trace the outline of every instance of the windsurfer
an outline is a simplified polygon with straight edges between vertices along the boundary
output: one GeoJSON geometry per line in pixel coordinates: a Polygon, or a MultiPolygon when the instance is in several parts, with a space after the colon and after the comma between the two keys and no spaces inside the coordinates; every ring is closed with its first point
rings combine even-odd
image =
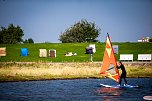
{"type": "Polygon", "coordinates": [[[126,71],[124,66],[120,60],[118,63],[117,61],[117,68],[122,70],[122,74],[121,74],[119,82],[119,87],[121,85],[122,77],[124,80],[126,86],[127,84],[126,75],[126,71]]]}

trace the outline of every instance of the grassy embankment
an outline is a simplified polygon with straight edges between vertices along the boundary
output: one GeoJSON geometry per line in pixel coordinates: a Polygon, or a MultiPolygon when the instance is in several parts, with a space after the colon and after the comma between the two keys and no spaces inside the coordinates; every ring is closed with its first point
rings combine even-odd
{"type": "MultiPolygon", "coordinates": [[[[6,47],[7,51],[7,55],[6,57],[2,57],[0,58],[0,62],[37,62],[88,62],[90,61],[90,57],[88,54],[85,54],[85,48],[90,44],[88,43],[49,43],[47,44],[43,43],[41,44],[0,44],[0,47],[6,47]],[[48,50],[51,49],[56,49],[57,53],[57,57],[55,58],[48,58],[50,57],[44,58],[40,58],[39,55],[39,49],[43,49],[43,48],[48,50]],[[25,57],[20,56],[20,49],[24,47],[29,49],[29,56],[25,57]],[[75,56],[67,57],[63,55],[67,52],[71,52],[75,53],[75,52],[79,55],[75,56]]],[[[118,61],[119,59],[120,54],[133,54],[134,56],[134,61],[137,61],[137,58],[138,54],[152,54],[152,43],[113,43],[113,45],[119,45],[119,54],[116,54],[116,57],[118,61]]],[[[93,43],[96,44],[96,50],[97,52],[93,54],[93,61],[102,61],[105,48],[105,43],[93,43]]]]}
{"type": "MultiPolygon", "coordinates": [[[[102,77],[99,73],[101,65],[101,63],[41,63],[23,64],[10,63],[8,64],[2,63],[0,69],[0,81],[21,81],[38,80],[42,80],[61,79],[73,79],[80,78],[102,78],[102,77]]],[[[151,64],[149,65],[145,65],[141,66],[137,65],[131,66],[133,65],[125,65],[126,67],[127,73],[127,77],[152,77],[152,71],[151,64]]]]}
{"type": "MultiPolygon", "coordinates": [[[[8,45],[10,44],[3,45],[5,44],[0,44],[0,47],[6,47],[7,49],[7,55],[6,57],[2,57],[0,58],[0,62],[3,62],[3,63],[0,64],[0,81],[15,81],[34,80],[55,79],[86,78],[101,78],[101,76],[99,73],[101,65],[100,63],[89,63],[89,55],[85,53],[85,48],[90,44],[86,43],[68,43],[62,44],[60,43],[56,44],[50,43],[52,44],[16,44],[8,45]],[[39,49],[42,49],[40,48],[44,48],[48,50],[51,49],[56,49],[57,51],[57,57],[55,58],[39,58],[39,49]],[[29,56],[25,57],[20,56],[20,48],[24,48],[22,47],[28,48],[29,52],[29,56]],[[77,56],[65,57],[64,54],[69,51],[74,52],[78,54],[77,56]],[[35,62],[37,63],[29,64],[18,64],[14,63],[8,64],[4,62],[6,62],[35,62]],[[51,63],[53,62],[65,62],[63,63],[51,63]],[[76,63],[66,63],[68,62],[78,62],[76,63]]],[[[152,43],[114,43],[112,44],[119,45],[119,54],[116,55],[117,60],[119,59],[119,55],[122,54],[134,54],[134,60],[137,61],[137,55],[140,54],[152,54],[152,43]]],[[[126,68],[128,73],[127,77],[152,77],[152,65],[147,66],[145,65],[127,65],[126,68]]],[[[105,43],[95,43],[97,52],[93,55],[93,61],[97,61],[101,62],[102,60],[105,48],[105,43]]]]}

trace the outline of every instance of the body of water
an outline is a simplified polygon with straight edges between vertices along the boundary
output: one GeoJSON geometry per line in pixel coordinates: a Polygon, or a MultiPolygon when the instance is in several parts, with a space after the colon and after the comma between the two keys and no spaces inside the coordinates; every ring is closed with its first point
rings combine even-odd
{"type": "Polygon", "coordinates": [[[66,80],[56,80],[42,81],[38,81],[18,82],[12,82],[0,83],[0,101],[142,101],[144,96],[148,95],[152,95],[152,78],[127,78],[129,84],[142,86],[139,88],[128,88],[124,89],[116,88],[109,88],[101,87],[99,83],[112,85],[116,84],[113,80],[109,79],[86,79],[66,80]]]}

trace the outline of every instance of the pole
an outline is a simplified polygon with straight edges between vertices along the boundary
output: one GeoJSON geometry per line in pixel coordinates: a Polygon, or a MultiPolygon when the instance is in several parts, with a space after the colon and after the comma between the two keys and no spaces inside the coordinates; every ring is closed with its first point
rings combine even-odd
{"type": "Polygon", "coordinates": [[[90,61],[93,62],[93,54],[90,54],[90,61]]]}

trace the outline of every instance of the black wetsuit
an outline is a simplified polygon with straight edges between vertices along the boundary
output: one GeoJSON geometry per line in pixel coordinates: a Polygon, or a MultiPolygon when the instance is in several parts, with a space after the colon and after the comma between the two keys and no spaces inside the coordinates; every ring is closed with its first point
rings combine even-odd
{"type": "Polygon", "coordinates": [[[121,86],[122,77],[124,79],[125,83],[126,84],[127,84],[127,80],[125,79],[126,77],[126,72],[125,68],[123,64],[121,64],[121,65],[116,67],[119,69],[121,68],[122,72],[122,74],[121,74],[119,83],[121,86]]]}

